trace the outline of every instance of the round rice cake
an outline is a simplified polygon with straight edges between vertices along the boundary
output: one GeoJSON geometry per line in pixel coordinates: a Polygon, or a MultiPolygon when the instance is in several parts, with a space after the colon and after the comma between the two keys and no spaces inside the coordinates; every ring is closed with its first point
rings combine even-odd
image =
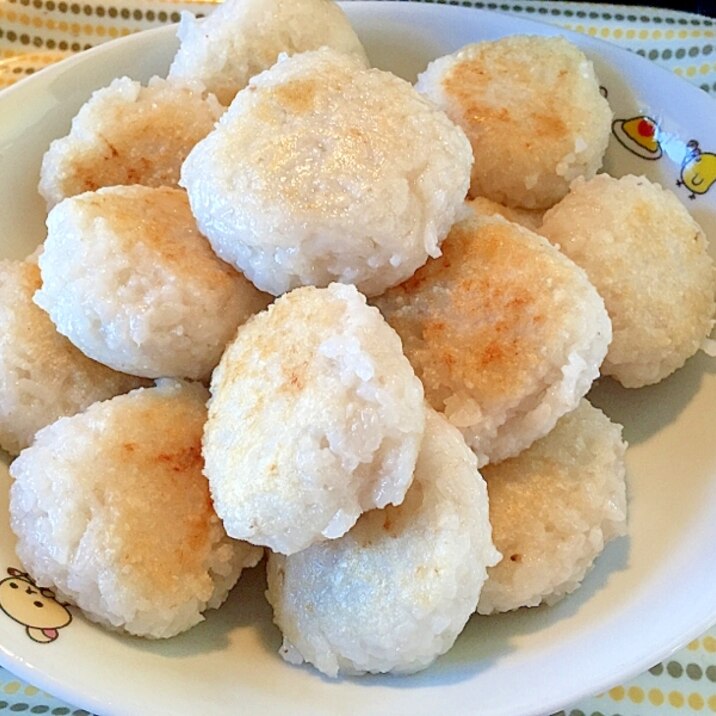
{"type": "Polygon", "coordinates": [[[443,255],[426,263],[412,278],[373,301],[402,339],[405,352],[423,384],[428,402],[460,430],[477,455],[480,465],[513,456],[550,431],[560,417],[575,408],[598,374],[611,337],[611,326],[602,300],[581,269],[539,235],[497,216],[475,215],[455,225],[443,245],[443,255]]]}
{"type": "Polygon", "coordinates": [[[437,412],[428,409],[425,434],[416,466],[413,484],[401,506],[366,512],[352,529],[340,539],[323,542],[291,556],[269,555],[267,597],[274,609],[274,620],[283,633],[282,656],[291,663],[309,662],[326,675],[374,673],[411,673],[425,668],[451,647],[475,608],[487,571],[500,558],[492,543],[485,486],[472,455],[458,432],[437,412]]]}
{"type": "Polygon", "coordinates": [[[171,187],[116,186],[68,198],[52,209],[47,219],[48,235],[39,261],[43,283],[34,301],[48,313],[58,330],[86,355],[115,369],[150,378],[171,377],[207,379],[239,324],[269,303],[269,297],[255,289],[251,283],[216,256],[196,226],[184,191],[171,187]]]}
{"type": "Polygon", "coordinates": [[[352,286],[334,284],[324,289],[309,287],[293,290],[240,328],[212,377],[209,415],[204,438],[206,468],[216,509],[230,535],[289,555],[321,540],[340,537],[352,526],[363,511],[401,502],[410,484],[424,428],[425,411],[422,387],[402,351],[398,336],[352,286]]]}
{"type": "Polygon", "coordinates": [[[376,295],[408,277],[431,256],[439,255],[439,244],[463,209],[472,158],[468,140],[443,112],[419,95],[407,82],[383,71],[364,69],[356,59],[326,48],[286,58],[255,78],[237,97],[214,130],[192,150],[182,168],[181,184],[187,188],[194,216],[219,256],[239,269],[261,289],[277,296],[300,285],[324,286],[334,281],[355,284],[365,295],[376,295]]]}
{"type": "Polygon", "coordinates": [[[223,111],[223,107],[200,83],[170,82],[158,77],[152,78],[146,87],[126,76],[114,80],[108,87],[95,91],[73,119],[69,134],[52,142],[42,161],[39,190],[50,208],[66,197],[107,186],[139,184],[150,186],[177,186],[181,165],[191,148],[211,130],[223,111]]]}
{"type": "Polygon", "coordinates": [[[257,563],[263,551],[227,537],[212,507],[207,481],[202,472],[201,441],[208,393],[202,386],[162,380],[155,388],[142,389],[90,406],[85,412],[60,420],[41,430],[31,446],[11,464],[10,525],[18,538],[17,555],[38,586],[54,588],[59,599],[79,606],[88,618],[110,628],[149,638],[166,638],[179,633],[202,621],[205,609],[219,607],[244,568],[257,563]]]}
{"type": "Polygon", "coordinates": [[[700,347],[713,327],[715,282],[713,261],[708,252],[708,241],[702,229],[674,194],[643,177],[628,175],[618,179],[602,174],[589,181],[576,181],[569,194],[546,214],[540,232],[585,270],[604,300],[613,325],[613,339],[601,371],[613,377],[626,387],[635,388],[658,382],[682,366],[700,347]]]}
{"type": "Polygon", "coordinates": [[[46,313],[33,303],[33,296],[41,285],[40,271],[35,260],[20,261],[2,260],[0,264],[0,381],[0,447],[14,456],[30,444],[36,432],[62,416],[74,415],[98,400],[105,400],[146,384],[142,379],[115,371],[86,357],[63,336],[58,333],[46,313]]]}
{"type": "Polygon", "coordinates": [[[361,44],[341,8],[331,0],[228,0],[221,4],[206,18],[200,21],[190,13],[182,13],[178,33],[180,45],[169,70],[169,79],[199,79],[227,107],[236,94],[248,84],[250,78],[273,65],[281,53],[293,54],[328,47],[353,56],[364,66],[368,67],[368,60],[361,44]]]}
{"type": "Polygon", "coordinates": [[[488,577],[480,596],[478,612],[484,615],[544,604],[553,604],[578,587],[608,541],[626,533],[627,508],[624,457],[626,445],[621,436],[621,426],[611,422],[601,411],[582,400],[578,408],[562,418],[551,432],[517,457],[483,468],[482,472],[488,487],[490,516],[495,544],[503,555],[503,560],[488,570],[488,577]]]}
{"type": "Polygon", "coordinates": [[[474,156],[470,190],[471,196],[483,196],[505,205],[544,210],[559,201],[567,192],[571,181],[580,176],[592,177],[601,166],[611,132],[612,112],[600,89],[592,63],[579,48],[561,37],[515,35],[495,40],[468,45],[455,53],[433,61],[419,77],[416,88],[445,110],[452,119],[464,129],[472,145],[474,156]]]}

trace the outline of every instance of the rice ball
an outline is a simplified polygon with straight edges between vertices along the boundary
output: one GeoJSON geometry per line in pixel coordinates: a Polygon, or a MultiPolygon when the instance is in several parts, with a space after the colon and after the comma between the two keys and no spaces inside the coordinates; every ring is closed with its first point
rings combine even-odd
{"type": "Polygon", "coordinates": [[[599,410],[583,399],[576,410],[560,419],[553,431],[515,458],[483,468],[489,496],[490,517],[495,545],[503,555],[503,560],[488,570],[488,577],[480,596],[478,612],[484,615],[543,604],[553,604],[578,587],[607,542],[626,533],[625,444],[621,437],[621,426],[613,423],[599,410]]]}
{"type": "Polygon", "coordinates": [[[326,46],[353,56],[365,66],[369,64],[364,49],[340,7],[330,0],[227,0],[213,11],[209,17],[199,22],[191,13],[182,13],[178,34],[181,44],[169,70],[169,79],[198,79],[226,105],[230,104],[236,93],[247,85],[251,77],[272,66],[281,53],[294,54],[326,46]]]}
{"type": "Polygon", "coordinates": [[[42,161],[39,190],[50,208],[66,197],[107,186],[139,184],[150,186],[176,186],[182,162],[195,144],[211,131],[224,109],[212,95],[208,95],[200,83],[176,83],[153,77],[145,87],[127,77],[116,78],[108,87],[95,91],[73,120],[69,134],[52,142],[42,161]]]}
{"type": "Polygon", "coordinates": [[[443,255],[422,267],[414,277],[374,301],[401,338],[406,354],[424,386],[427,401],[461,431],[477,455],[480,465],[513,456],[550,431],[560,417],[575,408],[596,377],[611,337],[611,326],[602,300],[581,269],[539,235],[497,216],[475,215],[455,225],[443,245],[443,255]]]}
{"type": "Polygon", "coordinates": [[[474,153],[470,192],[472,196],[483,196],[506,205],[527,208],[549,208],[567,193],[571,181],[580,176],[592,177],[601,166],[611,132],[612,112],[599,87],[592,63],[579,48],[562,38],[516,35],[496,40],[468,45],[457,52],[433,61],[419,77],[416,88],[445,110],[450,117],[466,131],[474,153]]]}
{"type": "Polygon", "coordinates": [[[274,609],[274,620],[283,633],[282,656],[291,663],[309,662],[328,676],[374,672],[412,673],[425,668],[451,647],[475,608],[488,568],[501,557],[492,544],[486,489],[473,457],[458,432],[437,413],[428,409],[425,434],[417,463],[413,483],[402,505],[365,513],[351,530],[340,539],[318,544],[292,556],[269,555],[267,597],[274,609]]]}
{"type": "Polygon", "coordinates": [[[107,627],[150,638],[168,638],[200,622],[206,609],[219,607],[244,568],[258,563],[262,550],[228,539],[212,507],[206,478],[202,475],[201,439],[208,393],[202,386],[162,380],[155,388],[141,389],[92,406],[83,413],[59,420],[39,432],[33,446],[23,451],[11,466],[10,513],[11,526],[18,538],[17,555],[39,586],[54,588],[60,599],[78,605],[88,618],[107,627]]]}
{"type": "Polygon", "coordinates": [[[117,370],[147,377],[181,377],[207,379],[239,324],[268,303],[269,298],[255,289],[245,278],[215,256],[192,217],[185,191],[170,187],[117,186],[70,197],[53,208],[47,219],[48,235],[40,261],[43,284],[34,301],[49,314],[56,327],[86,355],[117,370]]]}
{"type": "Polygon", "coordinates": [[[325,286],[334,281],[355,284],[365,295],[376,295],[408,277],[431,256],[439,255],[439,245],[461,211],[469,180],[471,149],[462,131],[403,80],[380,70],[364,70],[357,60],[326,48],[288,58],[251,80],[249,86],[239,94],[214,131],[193,149],[182,168],[181,184],[187,188],[193,212],[218,255],[245,273],[259,288],[276,296],[301,285],[325,286]]]}
{"type": "Polygon", "coordinates": [[[673,193],[643,177],[625,176],[619,179],[601,174],[590,181],[576,182],[565,199],[547,213],[540,231],[576,263],[583,267],[604,300],[613,325],[614,335],[601,372],[613,377],[626,387],[635,388],[658,382],[682,366],[699,348],[712,329],[715,304],[714,264],[708,252],[708,241],[703,231],[673,193]]]}
{"type": "Polygon", "coordinates": [[[425,412],[422,387],[402,351],[398,336],[352,286],[334,284],[324,289],[307,287],[290,292],[239,329],[212,377],[209,416],[204,437],[206,468],[216,509],[230,535],[289,555],[321,540],[341,537],[364,510],[401,503],[410,484],[424,428],[425,412]]]}
{"type": "Polygon", "coordinates": [[[40,272],[35,260],[20,261],[4,260],[0,262],[0,372],[0,447],[14,456],[30,444],[37,431],[62,416],[73,415],[96,401],[107,399],[146,384],[142,379],[116,372],[86,357],[63,336],[58,333],[46,313],[33,303],[32,297],[41,284],[40,272]]]}

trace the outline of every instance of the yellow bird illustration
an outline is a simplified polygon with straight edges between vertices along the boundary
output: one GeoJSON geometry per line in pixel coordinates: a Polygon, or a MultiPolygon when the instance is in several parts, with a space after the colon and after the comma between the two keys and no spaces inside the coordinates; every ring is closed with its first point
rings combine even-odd
{"type": "Polygon", "coordinates": [[[716,182],[716,154],[709,152],[703,152],[697,140],[692,140],[687,143],[687,153],[682,163],[680,178],[677,182],[677,186],[684,186],[690,190],[689,199],[695,199],[696,194],[705,194],[716,182]]]}

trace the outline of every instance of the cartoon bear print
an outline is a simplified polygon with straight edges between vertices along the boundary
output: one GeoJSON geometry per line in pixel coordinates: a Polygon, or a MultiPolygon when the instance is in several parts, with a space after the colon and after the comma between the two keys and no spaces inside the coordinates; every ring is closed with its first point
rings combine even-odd
{"type": "Polygon", "coordinates": [[[59,629],[68,625],[73,618],[67,607],[56,600],[52,591],[46,588],[39,588],[27,573],[11,567],[6,570],[10,576],[0,581],[0,609],[13,620],[24,626],[27,634],[31,639],[39,643],[48,643],[57,639],[59,629]]]}

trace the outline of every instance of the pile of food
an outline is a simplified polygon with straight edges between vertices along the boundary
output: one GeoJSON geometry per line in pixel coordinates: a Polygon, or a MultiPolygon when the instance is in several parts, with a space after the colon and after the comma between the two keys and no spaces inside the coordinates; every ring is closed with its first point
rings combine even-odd
{"type": "Polygon", "coordinates": [[[0,261],[0,447],[16,457],[11,465],[10,516],[19,558],[33,579],[108,628],[150,638],[169,638],[200,622],[206,609],[220,607],[244,570],[265,559],[269,602],[284,639],[280,654],[291,663],[308,662],[325,674],[410,673],[424,668],[450,648],[473,613],[490,614],[555,602],[576,589],[608,541],[627,532],[625,445],[620,428],[584,397],[601,374],[631,389],[659,382],[695,355],[712,329],[715,304],[714,270],[705,234],[674,195],[643,177],[600,175],[613,117],[590,62],[579,49],[561,38],[517,36],[473,44],[429,64],[414,86],[371,65],[341,9],[328,0],[228,0],[202,23],[185,14],[179,29],[180,47],[167,75],[143,86],[124,76],[94,93],[76,117],[68,135],[52,142],[43,160],[39,189],[48,206],[46,241],[24,261],[0,261]]]}

